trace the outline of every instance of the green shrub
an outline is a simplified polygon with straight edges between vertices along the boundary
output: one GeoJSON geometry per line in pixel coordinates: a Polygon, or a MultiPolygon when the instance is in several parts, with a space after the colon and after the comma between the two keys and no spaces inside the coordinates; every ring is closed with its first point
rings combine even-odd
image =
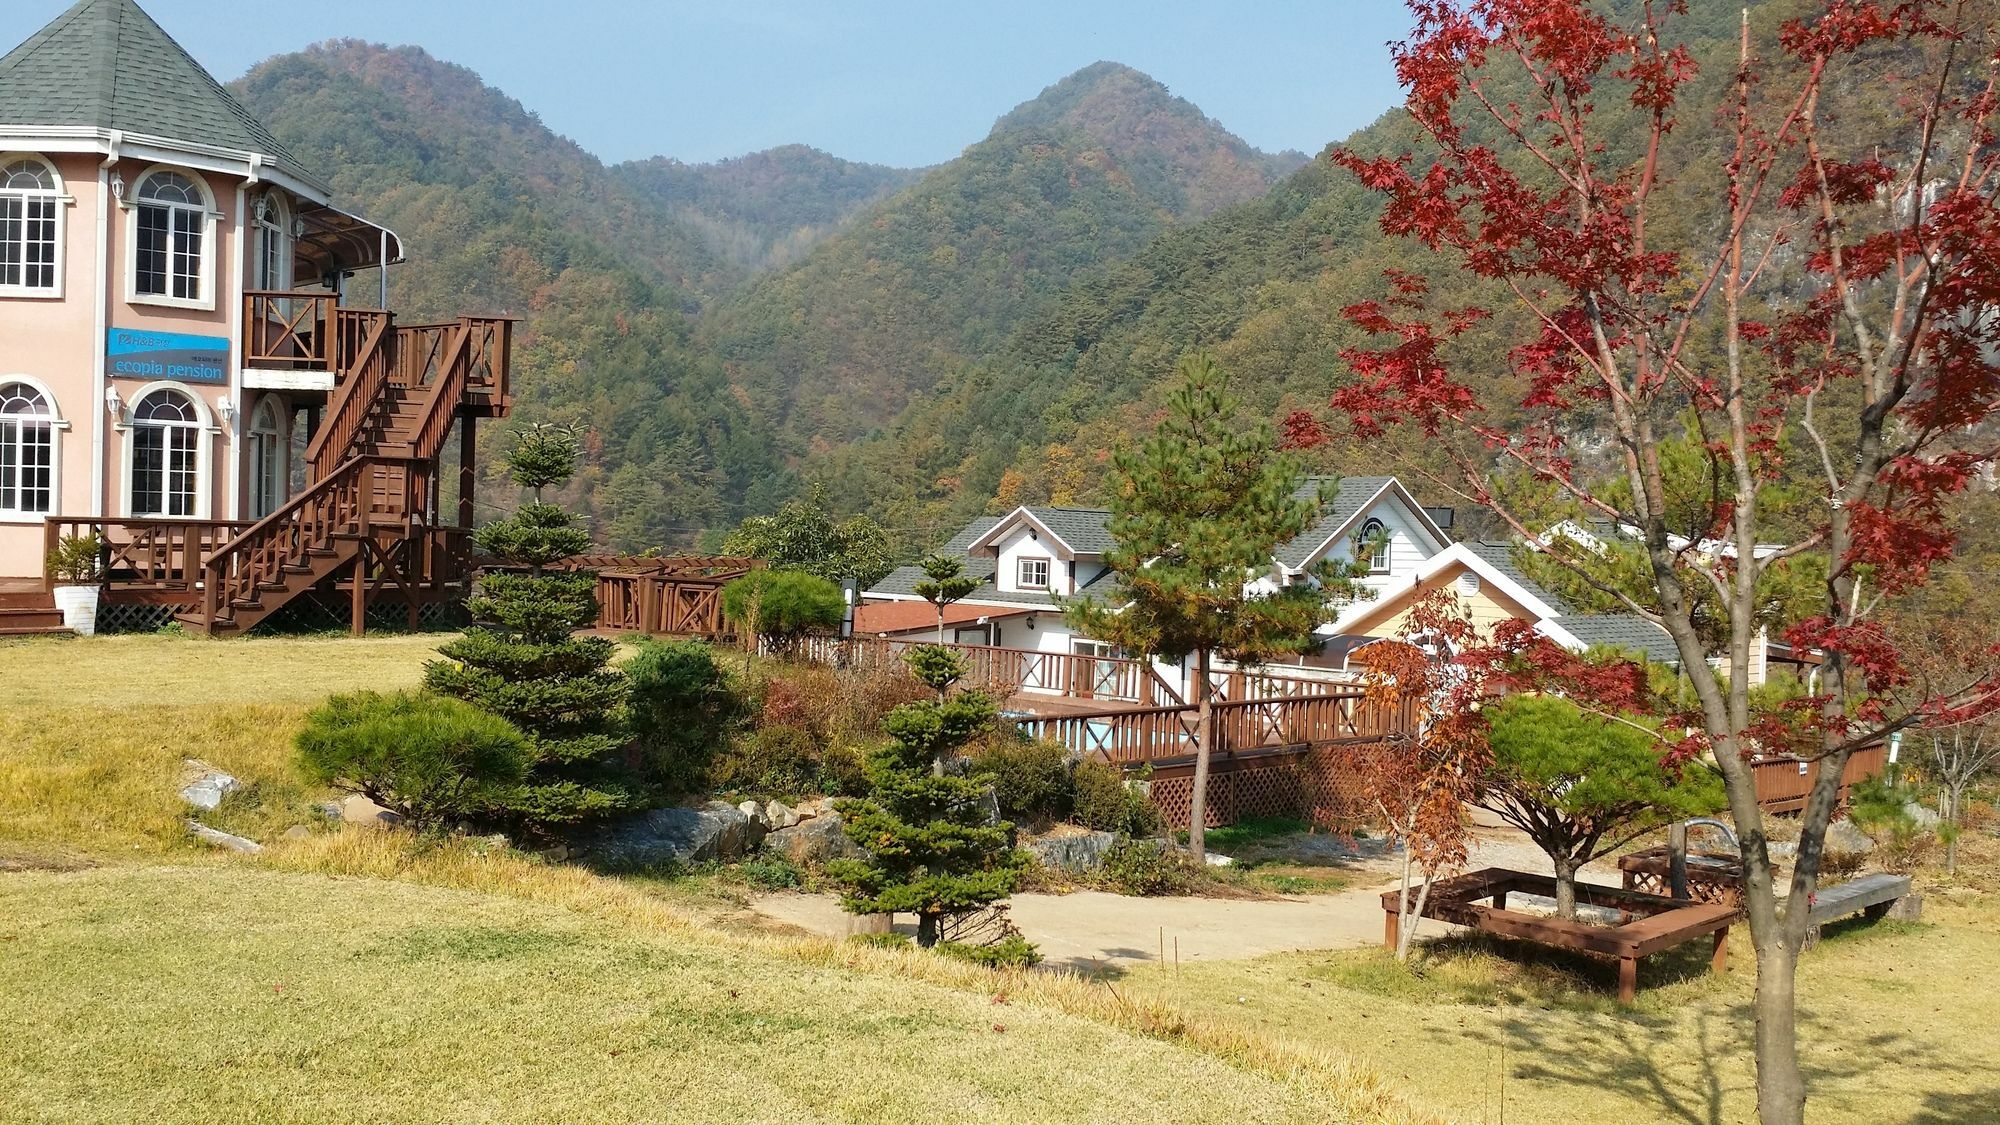
{"type": "Polygon", "coordinates": [[[722,589],[724,615],[740,628],[776,643],[810,633],[837,629],[845,614],[845,601],[840,587],[828,580],[800,571],[758,570],[730,582],[722,589]]]}
{"type": "Polygon", "coordinates": [[[1093,758],[1077,762],[1072,772],[1074,820],[1086,827],[1140,838],[1158,835],[1164,828],[1157,808],[1145,794],[1126,784],[1124,770],[1093,758]]]}
{"type": "Polygon", "coordinates": [[[61,537],[56,547],[48,553],[46,561],[47,572],[57,583],[71,585],[95,585],[101,578],[101,560],[103,556],[103,541],[100,535],[94,532],[84,536],[66,535],[61,537]]]}
{"type": "Polygon", "coordinates": [[[726,791],[787,795],[803,794],[815,790],[820,774],[821,758],[818,747],[810,733],[795,727],[780,726],[760,729],[739,740],[714,761],[709,778],[714,788],[726,791]]]}
{"type": "Polygon", "coordinates": [[[664,642],[642,641],[636,654],[622,666],[628,680],[630,726],[638,745],[648,780],[674,798],[692,793],[706,785],[712,760],[728,739],[730,727],[743,708],[711,646],[698,640],[664,642]]]}
{"type": "Polygon", "coordinates": [[[992,774],[995,795],[1002,817],[1019,823],[1042,825],[1067,817],[1073,807],[1074,787],[1066,749],[1059,744],[1003,735],[990,741],[988,748],[975,759],[979,770],[992,774]]]}
{"type": "Polygon", "coordinates": [[[934,948],[940,953],[991,968],[1030,968],[1044,960],[1038,948],[1018,933],[1013,933],[991,944],[969,944],[954,942],[941,942],[934,948]]]}
{"type": "Polygon", "coordinates": [[[427,694],[362,692],[334,696],[310,713],[295,739],[303,774],[316,781],[360,794],[407,817],[415,827],[430,827],[450,818],[479,816],[502,804],[523,779],[533,757],[523,733],[505,720],[460,701],[427,694]]]}
{"type": "Polygon", "coordinates": [[[1150,897],[1187,894],[1193,891],[1201,874],[1183,852],[1164,841],[1120,839],[1107,850],[1102,876],[1107,887],[1122,894],[1150,897]]]}
{"type": "Polygon", "coordinates": [[[884,933],[867,933],[850,935],[848,940],[856,944],[877,948],[892,949],[908,948],[912,942],[912,935],[893,931],[884,933]]]}
{"type": "Polygon", "coordinates": [[[745,860],[738,865],[738,871],[752,886],[767,890],[793,889],[803,885],[804,875],[801,869],[784,856],[773,854],[760,856],[745,860]]]}
{"type": "Polygon", "coordinates": [[[1850,817],[1854,825],[1877,842],[1875,857],[1888,870],[1901,874],[1913,873],[1928,858],[1940,839],[1936,828],[1922,823],[1908,810],[1920,797],[1915,786],[1878,774],[1855,785],[1850,797],[1850,817]]]}

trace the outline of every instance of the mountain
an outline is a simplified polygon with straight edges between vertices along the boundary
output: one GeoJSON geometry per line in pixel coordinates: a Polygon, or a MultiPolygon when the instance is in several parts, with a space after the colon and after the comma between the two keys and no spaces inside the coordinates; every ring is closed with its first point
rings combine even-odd
{"type": "Polygon", "coordinates": [[[986,138],[856,219],[793,265],[716,304],[703,318],[700,339],[726,363],[731,381],[804,450],[826,450],[877,429],[913,398],[1002,348],[1021,323],[1046,311],[1062,290],[1087,271],[1137,254],[1163,231],[1265,193],[1296,158],[1261,154],[1143,73],[1112,63],[1098,63],[1068,77],[1002,118],[986,138]]]}
{"type": "MultiPolygon", "coordinates": [[[[1253,410],[1273,420],[1297,408],[1321,408],[1348,373],[1340,349],[1362,342],[1341,311],[1351,303],[1382,294],[1386,265],[1432,277],[1442,300],[1486,304],[1502,314],[1460,342],[1466,353],[1487,357],[1488,379],[1505,383],[1510,367],[1501,341],[1511,328],[1511,304],[1410,243],[1384,236],[1376,223],[1381,201],[1322,155],[1259,197],[1221,208],[1197,222],[1167,225],[1140,248],[1078,271],[1057,295],[1036,303],[998,339],[986,339],[974,362],[951,370],[876,435],[819,450],[800,466],[801,475],[901,526],[952,529],[972,515],[1025,503],[1100,503],[1109,449],[1150,427],[1177,360],[1191,348],[1212,348],[1253,410]]],[[[1703,69],[1681,117],[1684,122],[1708,122],[1725,100],[1739,7],[1719,0],[1696,0],[1675,22],[1694,47],[1703,69]]],[[[1674,133],[1675,202],[1658,213],[1661,239],[1714,219],[1723,133],[1689,128],[1674,133]]],[[[1313,468],[1332,472],[1382,472],[1400,460],[1423,466],[1437,451],[1392,437],[1365,447],[1322,450],[1313,468]]],[[[1339,143],[1366,155],[1422,152],[1426,144],[1399,109],[1339,143]]],[[[1752,7],[1753,27],[1764,43],[1798,6],[1796,0],[1767,0],[1752,7]]],[[[1628,108],[1602,98],[1598,115],[1611,136],[1628,108]]],[[[1032,110],[1046,114],[1057,101],[1058,86],[1032,110]]]]}
{"type": "Polygon", "coordinates": [[[708,164],[689,164],[664,156],[614,166],[610,171],[631,189],[702,235],[712,250],[743,271],[756,272],[789,265],[866,208],[915,182],[923,172],[844,160],[805,145],[788,145],[708,164]]]}
{"type": "MultiPolygon", "coordinates": [[[[731,270],[697,231],[679,222],[469,70],[434,59],[420,49],[338,41],[265,61],[234,85],[234,90],[302,160],[331,178],[338,198],[401,234],[411,260],[391,269],[391,303],[407,320],[420,321],[472,310],[520,315],[515,361],[519,419],[580,421],[588,431],[589,464],[565,498],[589,512],[598,541],[620,548],[686,544],[693,529],[728,527],[745,514],[773,509],[791,489],[776,434],[729,389],[719,363],[694,344],[693,312],[731,280],[731,270]]],[[[503,496],[507,489],[497,480],[484,495],[503,496]]]]}

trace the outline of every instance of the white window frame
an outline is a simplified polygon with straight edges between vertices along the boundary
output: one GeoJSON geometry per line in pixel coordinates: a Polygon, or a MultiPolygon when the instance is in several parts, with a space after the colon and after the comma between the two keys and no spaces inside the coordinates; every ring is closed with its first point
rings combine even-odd
{"type": "Polygon", "coordinates": [[[1380,532],[1383,538],[1375,553],[1366,559],[1369,576],[1390,575],[1392,566],[1393,531],[1379,518],[1371,517],[1363,523],[1354,540],[1356,551],[1376,532],[1380,532]]]}
{"type": "Polygon", "coordinates": [[[121,509],[128,519],[206,520],[211,518],[213,485],[213,443],[220,429],[206,400],[189,385],[172,381],[156,381],[139,387],[125,396],[120,420],[116,427],[122,434],[123,455],[120,474],[121,509]],[[148,397],[159,390],[170,390],[193,402],[197,419],[193,427],[197,435],[196,448],[194,511],[186,516],[137,512],[134,507],[133,486],[136,467],[136,440],[138,425],[135,419],[136,408],[148,397]]]}
{"type": "MultiPolygon", "coordinates": [[[[131,182],[120,202],[126,229],[124,243],[126,260],[124,270],[126,299],[129,304],[213,311],[216,307],[218,220],[222,217],[217,208],[213,189],[203,174],[190,168],[161,164],[147,168],[131,182]],[[201,294],[199,298],[180,298],[165,294],[141,294],[138,289],[139,257],[139,208],[143,205],[139,196],[148,180],[160,173],[178,174],[194,183],[203,195],[201,235],[202,239],[199,282],[201,294]]],[[[196,210],[190,206],[173,204],[148,204],[175,210],[196,210]]]]}
{"type": "Polygon", "coordinates": [[[268,291],[292,291],[296,266],[293,221],[290,206],[280,191],[273,189],[259,197],[253,211],[256,234],[253,279],[255,283],[247,288],[268,291]],[[274,244],[278,249],[276,267],[287,280],[282,285],[271,283],[266,276],[267,268],[271,266],[271,251],[274,244]]]}
{"type": "Polygon", "coordinates": [[[1046,556],[1024,555],[1017,558],[1016,575],[1016,588],[1022,590],[1045,591],[1049,589],[1053,574],[1052,559],[1046,556]],[[1027,566],[1032,563],[1039,564],[1042,569],[1042,581],[1038,583],[1028,583],[1026,576],[1027,566]]]}
{"type": "MultiPolygon", "coordinates": [[[[19,383],[35,391],[47,405],[49,413],[46,417],[50,430],[50,481],[51,509],[47,512],[29,512],[16,508],[0,508],[0,524],[42,524],[49,516],[61,514],[62,504],[62,472],[63,434],[70,426],[62,417],[60,404],[50,389],[38,379],[21,373],[0,373],[0,386],[19,383]]],[[[38,415],[25,417],[44,418],[38,415]]]]}
{"type": "Polygon", "coordinates": [[[290,497],[290,431],[286,423],[288,415],[279,396],[261,395],[250,413],[248,426],[243,430],[247,456],[247,502],[250,519],[260,519],[283,507],[290,497]],[[274,490],[267,496],[267,484],[273,486],[274,490]],[[271,428],[264,428],[267,417],[271,428]]]}
{"type": "Polygon", "coordinates": [[[75,200],[67,194],[64,180],[54,162],[39,154],[27,152],[0,152],[0,170],[24,159],[39,164],[48,172],[54,185],[51,191],[0,188],[0,196],[17,196],[25,199],[41,199],[50,201],[54,206],[53,285],[48,287],[0,284],[0,298],[44,300],[60,300],[64,294],[66,269],[66,233],[68,208],[75,200]]]}

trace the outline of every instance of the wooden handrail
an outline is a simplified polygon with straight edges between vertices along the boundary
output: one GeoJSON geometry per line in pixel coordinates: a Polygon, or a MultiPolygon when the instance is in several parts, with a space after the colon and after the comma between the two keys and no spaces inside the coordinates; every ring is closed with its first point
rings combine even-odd
{"type": "Polygon", "coordinates": [[[372,455],[352,458],[263,519],[215,550],[203,566],[203,615],[214,622],[239,599],[254,599],[261,585],[282,580],[285,567],[305,564],[314,551],[330,549],[338,534],[364,532],[379,514],[404,525],[406,533],[415,529],[429,488],[430,464],[417,458],[372,455]],[[402,494],[385,509],[375,505],[380,473],[390,469],[401,469],[402,494]]]}
{"type": "MultiPolygon", "coordinates": [[[[390,358],[385,354],[391,321],[387,314],[378,314],[358,349],[354,368],[347,371],[335,390],[324,422],[308,444],[305,454],[313,479],[320,479],[332,468],[352,456],[354,443],[387,382],[390,358]]],[[[341,321],[348,321],[349,310],[341,310],[341,321]]]]}

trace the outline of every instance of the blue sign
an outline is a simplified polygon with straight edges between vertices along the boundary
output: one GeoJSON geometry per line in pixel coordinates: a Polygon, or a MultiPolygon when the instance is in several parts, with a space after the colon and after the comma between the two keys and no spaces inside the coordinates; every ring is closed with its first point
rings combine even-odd
{"type": "Polygon", "coordinates": [[[169,380],[200,384],[227,384],[230,350],[228,338],[140,330],[112,328],[107,330],[106,375],[118,378],[169,380]]]}

